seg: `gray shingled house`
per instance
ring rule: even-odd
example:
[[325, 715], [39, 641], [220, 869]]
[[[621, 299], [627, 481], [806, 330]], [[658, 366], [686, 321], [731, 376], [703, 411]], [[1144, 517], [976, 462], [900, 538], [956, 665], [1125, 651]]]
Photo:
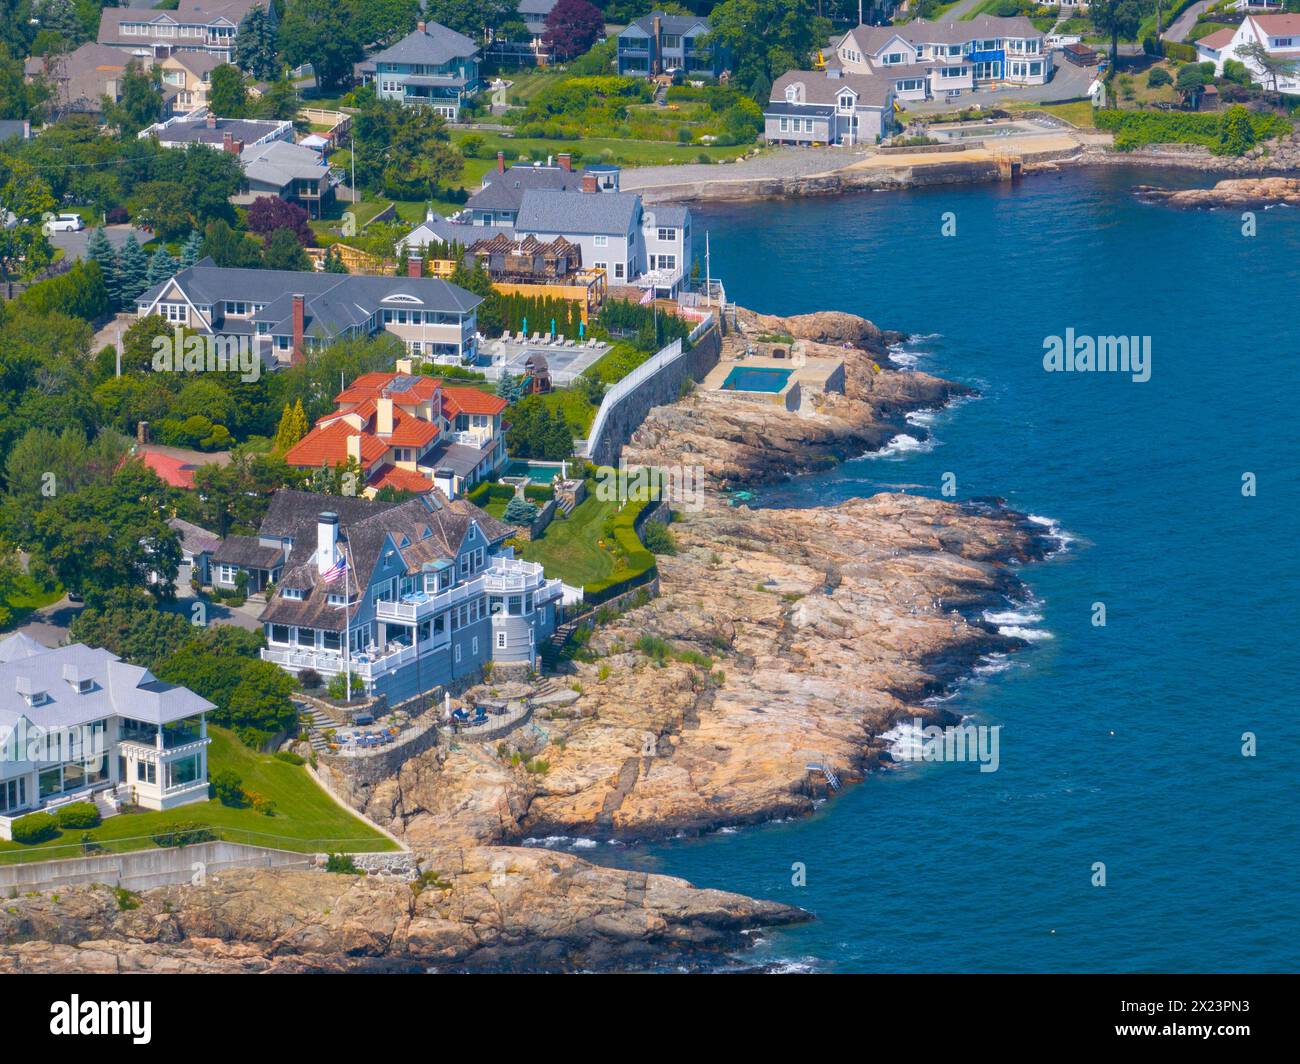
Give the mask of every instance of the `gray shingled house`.
[[438, 23], [420, 21], [417, 29], [392, 46], [379, 52], [356, 65], [355, 72], [364, 84], [374, 84], [379, 98], [398, 100], [405, 105], [430, 106], [448, 120], [457, 121], [463, 101], [477, 93], [481, 86], [479, 71], [480, 49], [475, 41]]

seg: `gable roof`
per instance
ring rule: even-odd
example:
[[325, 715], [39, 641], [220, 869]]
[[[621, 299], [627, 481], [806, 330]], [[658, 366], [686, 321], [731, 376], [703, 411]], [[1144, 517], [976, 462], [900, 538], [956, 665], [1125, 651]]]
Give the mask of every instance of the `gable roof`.
[[836, 103], [840, 94], [847, 88], [856, 94], [858, 106], [885, 106], [892, 88], [892, 79], [875, 75], [846, 73], [832, 77], [820, 71], [787, 71], [773, 84], [771, 92], [771, 103], [787, 104], [786, 89], [793, 85], [802, 85], [804, 90], [804, 103], [812, 105], [830, 106]]
[[[339, 544], [349, 563], [352, 590], [368, 588], [375, 569], [389, 548], [396, 552], [406, 574], [419, 573], [424, 566], [454, 559], [473, 526], [477, 526], [486, 547], [502, 543], [514, 530], [465, 500], [450, 501], [437, 489], [403, 503], [382, 503], [361, 498], [342, 498], [303, 492], [278, 492], [267, 515], [281, 528], [289, 512], [298, 516], [292, 531], [293, 547], [279, 587], [305, 591], [303, 600], [290, 600], [277, 593], [262, 612], [262, 620], [280, 624], [297, 624], [341, 632], [345, 626], [345, 609], [328, 604], [328, 594], [344, 590], [342, 581], [327, 585], [321, 581], [316, 560], [317, 539], [315, 525], [321, 512], [332, 511], [339, 514]], [[290, 496], [278, 509], [275, 502], [282, 495]], [[268, 534], [266, 520], [261, 534]]]
[[567, 170], [559, 166], [514, 164], [502, 174], [492, 169], [485, 175], [483, 187], [468, 199], [466, 206], [471, 209], [485, 209], [513, 211], [519, 210], [525, 192], [534, 189], [576, 190], [581, 187], [582, 172]]
[[516, 231], [527, 233], [585, 234], [626, 235], [638, 224], [641, 207], [640, 196], [634, 193], [611, 192], [573, 193], [550, 189], [535, 189], [524, 192], [515, 226]]
[[1208, 49], [1217, 51], [1230, 43], [1235, 36], [1239, 27], [1234, 26], [1223, 28], [1205, 36], [1193, 43], [1199, 48], [1203, 47]]
[[1294, 35], [1300, 36], [1300, 14], [1278, 13], [1280, 14], [1249, 15], [1248, 17], [1268, 36], [1274, 37]]
[[478, 54], [479, 48], [475, 41], [464, 35], [436, 22], [426, 22], [422, 31], [418, 28], [392, 46], [369, 57], [365, 64], [368, 69], [379, 63], [439, 65], [457, 58], [468, 58]]
[[329, 166], [319, 153], [309, 148], [281, 140], [258, 144], [244, 148], [240, 154], [240, 161], [246, 177], [250, 180], [283, 187], [295, 180], [316, 180], [328, 176]]
[[661, 32], [667, 34], [686, 34], [698, 28], [706, 32], [710, 29], [708, 20], [702, 16], [668, 14], [659, 9], [637, 19], [630, 23], [648, 34], [653, 34], [656, 16], [659, 20]]

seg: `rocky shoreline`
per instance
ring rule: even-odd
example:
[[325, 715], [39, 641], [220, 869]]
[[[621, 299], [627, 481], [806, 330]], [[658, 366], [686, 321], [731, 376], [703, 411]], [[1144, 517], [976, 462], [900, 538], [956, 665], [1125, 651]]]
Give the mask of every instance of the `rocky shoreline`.
[[81, 888], [11, 899], [0, 916], [0, 971], [293, 971], [556, 970], [654, 967], [668, 958], [685, 966], [742, 948], [748, 930], [810, 919], [802, 909], [692, 886], [681, 880], [595, 865], [569, 853], [521, 843], [553, 836], [634, 842], [807, 815], [826, 791], [807, 765], [816, 761], [851, 781], [890, 761], [880, 736], [899, 719], [951, 720], [925, 700], [950, 689], [986, 654], [1017, 651], [1025, 642], [1001, 634], [979, 615], [1024, 594], [1015, 566], [1043, 557], [1050, 547], [1042, 528], [996, 501], [957, 503], [893, 492], [825, 507], [762, 511], [729, 505], [727, 490], [811, 471], [886, 444], [910, 411], [939, 407], [971, 389], [893, 365], [888, 351], [901, 338], [853, 315], [826, 313], [784, 318], [741, 312], [731, 348], [773, 331], [796, 337], [809, 357], [836, 355], [845, 365], [845, 393], [809, 396], [797, 412], [700, 389], [650, 413], [624, 452], [628, 463], [698, 466], [706, 478], [702, 502], [672, 524], [677, 553], [660, 557], [660, 595], [600, 623], [558, 680], [569, 693], [497, 745], [458, 740], [413, 757], [393, 776], [344, 792], [342, 797], [415, 850], [423, 876], [415, 883], [325, 873], [254, 870], [223, 873], [204, 886], [148, 890], [128, 908], [107, 888]]
[[1146, 185], [1135, 186], [1134, 193], [1140, 200], [1182, 209], [1205, 209], [1228, 208], [1240, 210], [1258, 209], [1281, 205], [1300, 206], [1300, 179], [1277, 177], [1220, 180], [1213, 188], [1181, 189], [1175, 190]]

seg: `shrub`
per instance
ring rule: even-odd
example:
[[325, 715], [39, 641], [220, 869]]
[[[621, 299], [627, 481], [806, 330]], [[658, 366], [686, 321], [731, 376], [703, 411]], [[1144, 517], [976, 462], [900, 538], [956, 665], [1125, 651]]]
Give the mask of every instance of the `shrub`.
[[241, 777], [231, 769], [222, 769], [212, 776], [210, 782], [212, 790], [215, 796], [223, 805], [231, 807], [240, 807], [246, 804], [246, 796], [243, 790]]
[[1253, 83], [1248, 69], [1243, 62], [1235, 59], [1229, 59], [1224, 62], [1222, 75], [1223, 79], [1234, 84], [1245, 87]]
[[316, 670], [308, 668], [300, 671], [297, 676], [299, 684], [303, 689], [312, 689], [319, 688], [322, 684], [322, 678]]
[[194, 822], [178, 822], [173, 824], [166, 830], [153, 836], [156, 845], [166, 848], [175, 848], [213, 840], [217, 837], [215, 833], [210, 827]]
[[675, 555], [678, 551], [674, 536], [667, 526], [657, 521], [650, 521], [644, 526], [643, 537], [646, 548], [655, 554]]
[[360, 875], [364, 874], [363, 870], [358, 869], [352, 857], [345, 854], [328, 854], [325, 869], [328, 872], [341, 874]]
[[102, 821], [97, 807], [91, 802], [75, 802], [60, 808], [57, 813], [58, 822], [60, 827], [70, 829], [86, 829], [98, 827]]
[[273, 755], [275, 758], [286, 763], [299, 766], [305, 764], [305, 759], [301, 756], [291, 751], [276, 751]]
[[527, 525], [532, 523], [538, 515], [538, 507], [533, 503], [516, 496], [507, 505], [503, 514], [503, 519], [508, 523], [518, 525]]
[[1150, 70], [1147, 79], [1147, 84], [1150, 89], [1172, 84], [1173, 80], [1172, 76], [1167, 69], [1160, 67], [1155, 67]]
[[[347, 682], [345, 674], [340, 673], [332, 677], [327, 688], [327, 693], [333, 700], [344, 700], [347, 696]], [[356, 695], [364, 692], [364, 682], [359, 675], [353, 674], [351, 680], [351, 694]]]
[[21, 844], [30, 845], [46, 841], [59, 835], [58, 822], [53, 815], [46, 813], [33, 813], [22, 817], [13, 822], [11, 830], [12, 840]]

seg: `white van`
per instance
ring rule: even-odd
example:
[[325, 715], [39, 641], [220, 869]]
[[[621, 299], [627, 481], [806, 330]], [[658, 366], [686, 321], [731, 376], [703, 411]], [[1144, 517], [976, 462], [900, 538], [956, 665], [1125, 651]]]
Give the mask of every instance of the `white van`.
[[46, 233], [63, 232], [75, 232], [84, 229], [84, 223], [80, 215], [73, 213], [62, 213], [48, 220], [45, 224]]

